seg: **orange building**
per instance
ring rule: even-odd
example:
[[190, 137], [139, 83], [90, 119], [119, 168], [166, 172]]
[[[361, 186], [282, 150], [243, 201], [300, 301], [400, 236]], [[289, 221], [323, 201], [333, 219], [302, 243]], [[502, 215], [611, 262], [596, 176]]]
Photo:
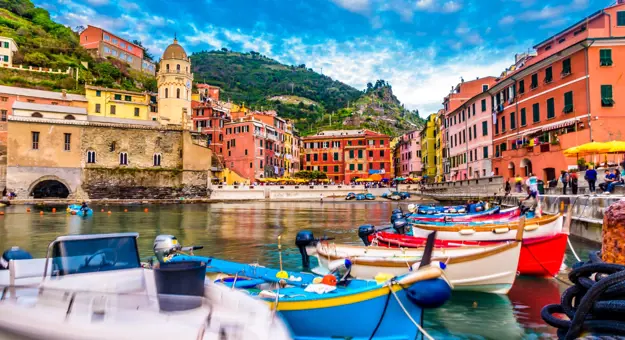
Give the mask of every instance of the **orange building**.
[[391, 175], [391, 159], [390, 140], [389, 136], [365, 129], [366, 130], [346, 130], [324, 131], [312, 136], [304, 137], [302, 159], [303, 170], [315, 170], [325, 172], [329, 179], [335, 182], [347, 184], [358, 178], [367, 178], [373, 174], [380, 174], [383, 178], [390, 179]]
[[625, 80], [622, 76], [625, 65], [621, 63], [625, 58], [625, 4], [617, 4], [596, 12], [557, 34], [534, 46], [535, 55], [527, 55], [517, 61], [489, 91], [492, 96], [494, 129], [493, 146], [495, 151], [493, 165], [495, 174], [509, 178], [517, 174], [526, 176], [531, 172], [546, 181], [557, 177], [560, 171], [576, 165], [576, 158], [567, 158], [562, 154], [562, 150], [594, 140], [599, 142], [623, 139], [625, 102], [619, 102], [616, 94], [625, 92]]
[[81, 32], [80, 37], [80, 44], [86, 49], [90, 51], [95, 55], [102, 58], [113, 57], [128, 63], [132, 68], [155, 76], [156, 71], [155, 64], [144, 59], [144, 48], [114, 34], [95, 26], [88, 25], [86, 29]]

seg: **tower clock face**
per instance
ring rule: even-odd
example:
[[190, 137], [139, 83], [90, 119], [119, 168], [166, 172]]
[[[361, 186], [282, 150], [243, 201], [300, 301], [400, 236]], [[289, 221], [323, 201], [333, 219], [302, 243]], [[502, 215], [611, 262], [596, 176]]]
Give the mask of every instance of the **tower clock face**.
[[187, 89], [191, 89], [191, 83], [188, 79], [186, 85]]

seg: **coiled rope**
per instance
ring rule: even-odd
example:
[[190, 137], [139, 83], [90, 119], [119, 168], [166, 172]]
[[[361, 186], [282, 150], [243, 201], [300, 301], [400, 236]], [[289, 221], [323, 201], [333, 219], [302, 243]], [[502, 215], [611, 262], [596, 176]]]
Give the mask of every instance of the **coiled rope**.
[[[544, 307], [541, 312], [541, 316], [546, 323], [558, 329], [558, 339], [572, 340], [578, 338], [583, 331], [587, 331], [612, 335], [625, 335], [625, 266], [616, 264], [604, 263], [599, 257], [598, 253], [591, 253], [589, 262], [577, 262], [569, 274], [569, 279], [574, 285], [570, 287], [562, 294], [560, 304], [551, 304]], [[553, 315], [555, 313], [565, 314], [570, 320], [558, 318]]]

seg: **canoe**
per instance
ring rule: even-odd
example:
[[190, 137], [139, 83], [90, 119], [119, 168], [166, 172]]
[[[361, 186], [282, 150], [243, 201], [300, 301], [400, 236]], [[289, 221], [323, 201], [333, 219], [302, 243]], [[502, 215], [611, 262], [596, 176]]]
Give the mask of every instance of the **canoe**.
[[[425, 237], [433, 231], [437, 231], [437, 238], [441, 240], [458, 241], [499, 241], [514, 240], [516, 236], [516, 232], [518, 225], [518, 221], [509, 221], [498, 223], [486, 223], [476, 222], [475, 224], [467, 223], [458, 223], [443, 225], [432, 225], [420, 223], [415, 223], [411, 225], [411, 231], [413, 236], [418, 237]], [[524, 238], [537, 238], [551, 236], [562, 232], [563, 224], [563, 217], [560, 213], [556, 215], [546, 215], [525, 220]]]
[[[435, 248], [432, 254], [432, 261], [439, 261], [446, 264], [445, 273], [455, 290], [473, 291], [500, 294], [507, 294], [514, 282], [517, 272], [517, 267], [521, 250], [521, 243], [515, 240], [491, 245], [455, 247], [441, 247]], [[317, 258], [320, 267], [312, 271], [321, 274], [327, 273], [334, 265], [334, 261], [348, 259], [351, 264], [351, 275], [358, 278], [367, 279], [372, 279], [381, 273], [395, 275], [400, 275], [410, 271], [420, 262], [423, 254], [423, 248], [402, 249], [368, 246], [357, 246], [319, 242], [314, 246], [310, 246], [306, 248], [308, 254]]]
[[[375, 339], [409, 339], [420, 338], [420, 333], [403, 311], [401, 305], [420, 326], [423, 322], [423, 308], [428, 306], [437, 307], [443, 304], [451, 296], [451, 288], [442, 276], [442, 268], [430, 266], [387, 280], [382, 281], [351, 279], [346, 286], [339, 285], [329, 293], [321, 294], [309, 291], [305, 288], [313, 285], [321, 276], [309, 273], [286, 271], [281, 275], [279, 270], [256, 265], [242, 264], [210, 257], [180, 255], [172, 257], [169, 261], [178, 261], [199, 260], [207, 263], [207, 274], [215, 283], [233, 286], [239, 277], [246, 282], [236, 287], [263, 301], [278, 313], [289, 326], [295, 339], [329, 339], [333, 338], [370, 339], [375, 334]], [[286, 287], [274, 289], [282, 281]]]
[[81, 205], [75, 204], [73, 204], [68, 206], [67, 211], [69, 214], [83, 217], [85, 216], [89, 216], [93, 215], [93, 211], [90, 207], [85, 210], [81, 209]]

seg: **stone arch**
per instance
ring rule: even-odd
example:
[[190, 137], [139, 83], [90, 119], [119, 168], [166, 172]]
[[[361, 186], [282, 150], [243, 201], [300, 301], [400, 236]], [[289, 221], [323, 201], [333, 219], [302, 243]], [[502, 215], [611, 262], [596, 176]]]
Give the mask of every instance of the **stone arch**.
[[533, 173], [532, 168], [532, 163], [530, 159], [524, 158], [520, 163], [520, 168], [524, 170], [525, 173], [521, 175], [526, 176], [527, 176], [531, 173]]
[[64, 118], [64, 119], [69, 120], [75, 120], [75, 117], [72, 115], [66, 115]]
[[35, 197], [33, 198], [52, 197], [66, 198], [71, 195], [72, 195], [71, 186], [63, 179], [57, 176], [51, 175], [47, 175], [39, 178], [32, 183], [31, 184], [28, 189], [28, 195]]
[[516, 169], [514, 162], [509, 162], [508, 167], [509, 177], [514, 177], [516, 174]]
[[31, 117], [39, 118], [43, 118], [43, 115], [42, 114], [38, 112], [35, 112], [31, 114]]

